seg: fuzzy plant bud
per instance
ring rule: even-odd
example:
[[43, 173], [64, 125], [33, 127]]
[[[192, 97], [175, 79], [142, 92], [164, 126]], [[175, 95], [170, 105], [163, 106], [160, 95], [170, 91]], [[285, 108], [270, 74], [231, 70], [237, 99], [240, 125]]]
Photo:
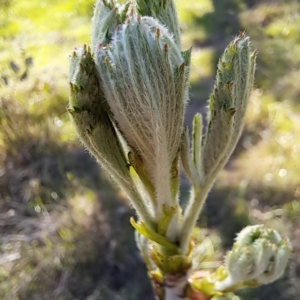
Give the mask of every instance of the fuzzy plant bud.
[[105, 97], [120, 131], [125, 138], [131, 150], [130, 161], [152, 196], [157, 209], [156, 214], [160, 218], [164, 204], [169, 206], [177, 204], [177, 191], [174, 192], [174, 186], [177, 187], [178, 175], [177, 162], [182, 133], [185, 108], [187, 100], [188, 74], [190, 59], [190, 52], [181, 53], [168, 30], [156, 20], [150, 17], [137, 17], [133, 15], [123, 24], [118, 27], [113, 36], [109, 45], [99, 45], [96, 54], [96, 64], [103, 83]]
[[244, 118], [249, 99], [253, 86], [256, 56], [257, 52], [253, 51], [250, 39], [242, 32], [238, 37], [233, 40], [226, 49], [223, 55], [219, 60], [215, 87], [209, 99], [209, 113], [208, 124], [202, 152], [202, 159], [204, 176], [208, 177], [216, 174], [224, 165], [232, 153], [241, 134], [243, 127]]
[[256, 52], [252, 50], [250, 39], [242, 33], [232, 41], [225, 50], [223, 55], [219, 60], [215, 87], [213, 92], [210, 96], [209, 103], [209, 110], [208, 123], [204, 140], [202, 146], [202, 120], [201, 115], [196, 114], [194, 118], [193, 126], [191, 151], [188, 131], [186, 130], [183, 137], [183, 143], [181, 156], [186, 174], [191, 180], [194, 186], [199, 186], [204, 182], [210, 182], [227, 161], [235, 147], [243, 128], [243, 121], [251, 91], [253, 86], [255, 66]]
[[201, 210], [208, 193], [212, 186], [218, 173], [225, 165], [233, 151], [241, 134], [243, 127], [243, 122], [249, 98], [252, 90], [254, 78], [255, 64], [257, 52], [253, 51], [250, 40], [243, 32], [228, 45], [219, 61], [218, 66], [216, 81], [213, 92], [210, 96], [209, 101], [209, 105], [208, 122], [206, 130], [205, 137], [202, 142], [202, 117], [198, 114], [195, 115], [193, 125], [192, 139], [191, 143], [187, 128], [183, 133], [181, 151], [181, 159], [184, 170], [192, 184], [193, 190], [191, 197], [184, 214], [183, 222], [181, 232], [182, 239], [181, 243], [184, 250], [189, 242], [187, 238], [191, 233]]
[[68, 110], [70, 116], [79, 137], [84, 144], [95, 157], [102, 166], [110, 175], [124, 190], [131, 199], [136, 210], [141, 213], [143, 219], [148, 219], [151, 217], [147, 215], [143, 202], [139, 199], [139, 195], [132, 181], [129, 171], [128, 164], [117, 133], [116, 128], [112, 120], [110, 110], [105, 100], [101, 85], [101, 81], [98, 75], [93, 57], [89, 48], [85, 46], [82, 48], [74, 51], [70, 59], [70, 69], [69, 73], [70, 87], [70, 100]]
[[[229, 44], [219, 62], [215, 86], [209, 100], [209, 113], [205, 137], [202, 138], [203, 125], [201, 114], [194, 116], [192, 135], [183, 126], [185, 109], [188, 98], [188, 81], [191, 51], [181, 52], [179, 24], [174, 0], [133, 0], [122, 5], [115, 0], [96, 0], [92, 26], [91, 49], [86, 46], [75, 51], [71, 57], [69, 74], [70, 96], [68, 111], [79, 138], [111, 177], [126, 193], [138, 215], [138, 220], [131, 218], [130, 222], [136, 231], [136, 241], [147, 267], [149, 275], [158, 299], [182, 299], [189, 290], [196, 299], [230, 299], [232, 291], [243, 286], [255, 286], [272, 282], [282, 275], [291, 251], [289, 243], [273, 230], [268, 230], [261, 226], [246, 227], [238, 236], [234, 247], [226, 256], [225, 264], [212, 273], [193, 271], [194, 260], [202, 255], [195, 247], [192, 232], [206, 197], [214, 182], [218, 173], [228, 160], [241, 134], [245, 112], [253, 84], [256, 54], [252, 49], [249, 38], [242, 33]], [[178, 200], [179, 180], [178, 162], [179, 158], [192, 185], [191, 196], [183, 214]]]
[[257, 225], [255, 226], [249, 226], [242, 230], [238, 235], [232, 250], [227, 253], [225, 260], [225, 271], [228, 275], [224, 279], [215, 283], [215, 289], [219, 291], [224, 291], [245, 286], [257, 286], [270, 283], [281, 277], [287, 264], [291, 252], [291, 248], [288, 240], [281, 238], [277, 231], [271, 229], [267, 229], [262, 225]]
[[176, 7], [174, 0], [136, 0], [137, 8], [139, 13], [143, 16], [150, 16], [158, 20], [167, 27], [169, 31], [173, 36], [174, 40], [180, 50], [180, 30], [178, 17]]

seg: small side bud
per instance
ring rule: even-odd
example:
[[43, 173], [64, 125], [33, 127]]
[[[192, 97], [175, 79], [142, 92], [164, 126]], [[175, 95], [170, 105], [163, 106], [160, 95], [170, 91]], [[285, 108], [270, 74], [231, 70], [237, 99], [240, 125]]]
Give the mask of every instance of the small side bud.
[[183, 131], [182, 137], [182, 141], [180, 150], [181, 162], [186, 175], [191, 182], [193, 182], [195, 175], [196, 175], [194, 166], [192, 163], [191, 153], [190, 146], [190, 136], [188, 127], [186, 126]]
[[242, 230], [238, 235], [236, 241], [232, 250], [227, 253], [225, 260], [225, 272], [228, 274], [224, 280], [215, 282], [215, 289], [219, 291], [224, 291], [240, 287], [247, 286], [253, 287], [273, 282], [281, 277], [288, 262], [291, 251], [291, 247], [287, 239], [282, 239], [276, 230], [267, 229], [262, 225], [258, 225], [254, 226], [249, 226]]

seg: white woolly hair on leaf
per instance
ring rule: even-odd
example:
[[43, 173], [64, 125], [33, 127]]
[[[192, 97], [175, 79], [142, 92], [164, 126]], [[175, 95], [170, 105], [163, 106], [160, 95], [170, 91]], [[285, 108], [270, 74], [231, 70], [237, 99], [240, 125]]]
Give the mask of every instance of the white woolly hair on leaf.
[[[94, 52], [98, 44], [105, 42], [108, 34], [112, 34], [118, 24], [118, 20], [117, 9], [110, 7], [104, 4], [103, 0], [98, 0], [95, 5], [94, 14], [92, 21], [91, 44], [93, 50]], [[113, 6], [113, 4], [110, 5]]]
[[128, 169], [128, 164], [113, 121], [111, 118], [106, 106], [103, 102], [102, 94], [96, 69], [95, 63], [89, 49], [85, 46], [83, 49], [79, 49], [74, 52], [71, 58], [71, 62], [69, 78], [72, 80], [70, 86], [70, 101], [68, 111], [77, 133], [79, 137], [88, 149], [95, 157], [97, 160], [113, 179], [125, 192], [131, 200], [134, 207], [138, 213], [141, 220], [146, 221], [152, 226], [153, 216], [152, 211], [148, 204], [140, 195], [133, 182]]
[[103, 85], [106, 98], [120, 130], [130, 146], [134, 147], [142, 158], [144, 167], [153, 182], [158, 203], [157, 212], [159, 217], [162, 205], [172, 205], [170, 181], [171, 164], [178, 154], [181, 138], [186, 100], [184, 91], [180, 93], [181, 97], [178, 97], [178, 89], [185, 89], [187, 72], [182, 76], [177, 76], [178, 71], [184, 62], [183, 58], [167, 29], [157, 21], [149, 17], [144, 17], [137, 19], [133, 17], [128, 23], [121, 25], [115, 33], [109, 46], [97, 49], [96, 62]]
[[280, 278], [283, 274], [289, 259], [290, 254], [290, 250], [289, 247], [282, 246], [284, 247], [278, 247], [274, 252], [276, 251], [275, 256], [273, 252], [274, 258], [274, 260], [267, 271], [262, 273], [257, 279], [257, 281], [261, 284], [268, 284]]
[[164, 5], [163, 4], [164, 1], [158, 0], [135, 0], [137, 7], [138, 12], [143, 16], [150, 16], [158, 20], [167, 27], [169, 32], [171, 33], [176, 44], [179, 50], [181, 46], [180, 37], [181, 36], [179, 23], [177, 11], [175, 1], [171, 0], [165, 1]]

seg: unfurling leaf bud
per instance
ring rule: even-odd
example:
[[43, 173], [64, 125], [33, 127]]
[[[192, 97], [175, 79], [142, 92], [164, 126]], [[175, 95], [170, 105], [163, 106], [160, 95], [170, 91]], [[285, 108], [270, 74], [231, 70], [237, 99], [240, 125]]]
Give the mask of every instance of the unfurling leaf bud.
[[116, 128], [112, 120], [110, 110], [105, 100], [101, 85], [101, 81], [97, 72], [93, 56], [88, 48], [85, 45], [83, 48], [75, 51], [71, 57], [70, 70], [69, 74], [70, 82], [70, 103], [68, 109], [69, 114], [79, 137], [88, 149], [96, 158], [101, 165], [122, 188], [132, 201], [135, 208], [141, 215], [143, 220], [151, 218], [145, 212], [146, 210], [133, 183], [130, 175], [127, 161], [117, 133]]
[[109, 116], [109, 108], [105, 101], [94, 61], [91, 52], [85, 47], [76, 51], [71, 58], [70, 73], [70, 101], [69, 112], [76, 128], [79, 136], [84, 142], [91, 152], [94, 153], [99, 162], [112, 174], [116, 173], [116, 176], [126, 180], [126, 177], [130, 179], [126, 160], [122, 149], [118, 140], [116, 132]]
[[214, 176], [224, 166], [234, 149], [242, 131], [244, 118], [248, 102], [253, 85], [256, 55], [256, 51], [253, 51], [250, 40], [244, 33], [242, 33], [232, 41], [226, 49], [218, 64], [217, 76], [214, 91], [211, 95], [209, 101], [209, 118], [203, 148], [203, 166], [205, 176]]
[[196, 114], [194, 117], [193, 124], [192, 141], [192, 145], [190, 145], [190, 138], [188, 128], [186, 127], [183, 133], [182, 139], [181, 152], [181, 160], [183, 167], [184, 171], [194, 187], [199, 186], [204, 178], [203, 169], [203, 164], [201, 159], [202, 145], [202, 118], [201, 114]]
[[250, 39], [243, 32], [229, 44], [219, 62], [214, 90], [209, 99], [209, 114], [205, 137], [201, 144], [202, 132], [202, 124], [200, 116], [196, 115], [194, 119], [192, 139], [192, 149], [189, 151], [189, 138], [186, 131], [182, 140], [181, 155], [183, 166], [187, 175], [191, 181], [193, 189], [189, 202], [184, 213], [181, 231], [181, 244], [183, 252], [188, 243], [188, 237], [191, 233], [205, 201], [208, 193], [214, 183], [218, 172], [222, 169], [232, 153], [241, 134], [243, 126], [243, 122], [248, 102], [253, 85], [255, 66], [256, 52], [252, 50]]
[[174, 171], [174, 162], [177, 162], [181, 140], [185, 107], [187, 100], [187, 83], [189, 64], [189, 57], [187, 53], [182, 54], [166, 28], [153, 18], [132, 16], [126, 23], [119, 26], [112, 37], [110, 44], [98, 47], [96, 54], [96, 62], [102, 80], [105, 97], [120, 130], [132, 150], [139, 159], [139, 165], [135, 169], [145, 183], [151, 181], [147, 186], [153, 186], [158, 220], [161, 214], [163, 205], [171, 206], [177, 203], [177, 193], [173, 190], [176, 185], [171, 183]]
[[215, 289], [221, 291], [229, 290], [235, 287], [250, 286], [256, 286], [273, 282], [282, 276], [291, 252], [291, 247], [287, 239], [282, 239], [277, 231], [265, 228], [263, 225], [257, 225], [255, 226], [249, 226], [242, 230], [238, 235], [232, 250], [227, 253], [225, 260], [225, 270], [227, 274], [226, 278], [224, 280], [215, 282]]

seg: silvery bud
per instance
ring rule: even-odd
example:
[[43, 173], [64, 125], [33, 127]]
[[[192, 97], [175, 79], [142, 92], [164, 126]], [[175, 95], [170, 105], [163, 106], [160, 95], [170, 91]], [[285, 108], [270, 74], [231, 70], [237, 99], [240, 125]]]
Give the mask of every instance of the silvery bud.
[[238, 235], [236, 241], [232, 250], [227, 253], [225, 261], [225, 268], [227, 276], [224, 280], [215, 282], [215, 290], [224, 291], [234, 287], [243, 286], [256, 286], [273, 282], [281, 277], [288, 262], [291, 251], [291, 247], [287, 239], [282, 239], [277, 230], [267, 229], [262, 225], [257, 225], [255, 226], [249, 226], [242, 230]]
[[116, 29], [109, 45], [99, 45], [96, 54], [96, 62], [99, 73], [102, 80], [105, 97], [120, 130], [132, 150], [133, 166], [136, 161], [136, 171], [153, 191], [154, 201], [158, 210], [157, 216], [160, 216], [163, 205], [177, 205], [176, 192], [172, 192], [172, 178], [178, 176], [177, 163], [182, 132], [185, 107], [187, 100], [188, 76], [190, 52], [181, 53], [168, 30], [156, 20], [150, 17], [138, 17], [134, 15]]
[[[69, 77], [70, 81], [70, 101], [69, 112], [79, 136], [84, 142], [91, 152], [95, 154], [100, 163], [111, 173], [113, 177], [121, 177], [123, 181], [130, 177], [128, 173], [128, 169], [126, 160], [115, 130], [109, 115], [109, 108], [105, 102], [104, 96], [101, 87], [100, 80], [97, 74], [95, 63], [89, 48], [85, 47], [75, 51], [71, 57]], [[102, 138], [105, 142], [101, 142]]]
[[180, 50], [180, 30], [178, 17], [176, 7], [174, 0], [136, 0], [137, 8], [139, 13], [143, 16], [150, 16], [157, 19], [168, 28], [169, 32], [173, 35], [174, 40]]
[[187, 176], [190, 180], [193, 188], [190, 199], [183, 216], [181, 230], [181, 246], [185, 250], [188, 243], [188, 239], [193, 229], [208, 193], [214, 183], [218, 173], [222, 169], [232, 153], [242, 132], [243, 126], [243, 122], [248, 102], [253, 85], [257, 51], [253, 50], [250, 40], [243, 32], [228, 45], [219, 61], [215, 86], [208, 103], [209, 107], [208, 120], [206, 128], [206, 132], [202, 140], [202, 119], [200, 113], [194, 116], [192, 137], [190, 142], [189, 133], [187, 129], [183, 132], [181, 151], [181, 159], [183, 167]]
[[126, 157], [120, 141], [116, 127], [111, 117], [110, 109], [105, 100], [101, 85], [101, 80], [98, 75], [93, 55], [88, 47], [84, 46], [83, 48], [74, 51], [70, 59], [70, 68], [69, 72], [70, 88], [70, 99], [68, 111], [79, 138], [102, 166], [110, 175], [123, 189], [132, 201], [134, 207], [144, 221], [151, 218], [146, 212], [145, 204], [141, 200], [131, 178]]
[[257, 51], [253, 50], [251, 45], [250, 38], [242, 33], [232, 41], [227, 47], [223, 55], [219, 60], [215, 86], [209, 100], [209, 118], [202, 152], [203, 170], [205, 176], [214, 176], [224, 165], [232, 153], [241, 134], [243, 127], [244, 118], [249, 99], [253, 86], [256, 59]]

